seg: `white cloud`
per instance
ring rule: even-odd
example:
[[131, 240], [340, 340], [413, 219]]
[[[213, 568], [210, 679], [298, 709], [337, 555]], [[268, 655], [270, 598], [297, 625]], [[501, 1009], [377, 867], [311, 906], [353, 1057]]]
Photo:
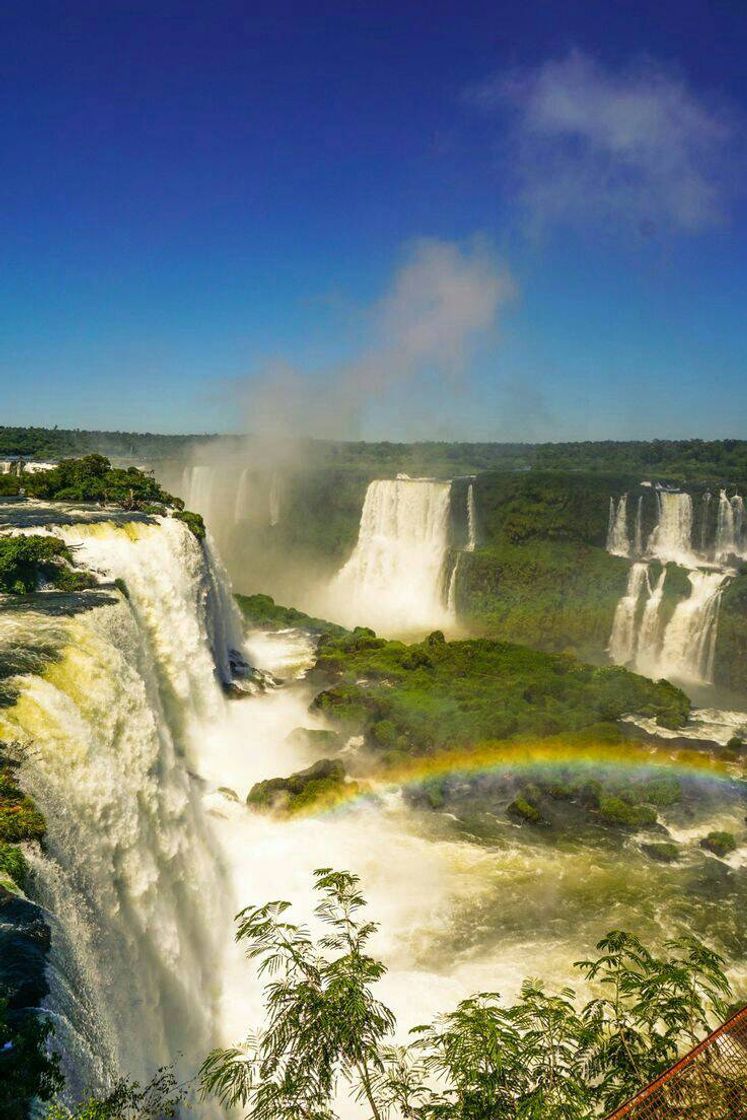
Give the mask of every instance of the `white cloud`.
[[648, 232], [660, 227], [673, 231], [696, 232], [724, 220], [731, 192], [728, 165], [736, 140], [736, 126], [728, 113], [701, 100], [683, 81], [649, 61], [617, 72], [607, 69], [576, 49], [564, 57], [492, 82], [479, 91], [479, 100], [485, 107], [508, 104], [514, 111], [511, 156], [520, 196], [533, 221], [540, 227], [557, 222], [573, 224], [614, 220]]
[[349, 437], [369, 433], [372, 425], [380, 432], [422, 435], [421, 424], [432, 430], [434, 422], [451, 421], [450, 410], [458, 406], [469, 359], [480, 339], [496, 328], [501, 307], [514, 295], [514, 283], [509, 273], [483, 245], [462, 246], [436, 239], [414, 242], [383, 297], [367, 312], [368, 329], [357, 354], [345, 364], [315, 371], [300, 370], [282, 362], [272, 363], [243, 382], [242, 393], [247, 404], [247, 429], [283, 436]]

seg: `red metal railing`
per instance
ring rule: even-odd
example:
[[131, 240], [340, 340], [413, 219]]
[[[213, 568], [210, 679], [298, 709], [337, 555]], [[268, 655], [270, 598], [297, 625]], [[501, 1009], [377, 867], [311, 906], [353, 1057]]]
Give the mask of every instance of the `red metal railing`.
[[746, 1006], [632, 1099], [608, 1116], [607, 1120], [747, 1120], [747, 1008]]

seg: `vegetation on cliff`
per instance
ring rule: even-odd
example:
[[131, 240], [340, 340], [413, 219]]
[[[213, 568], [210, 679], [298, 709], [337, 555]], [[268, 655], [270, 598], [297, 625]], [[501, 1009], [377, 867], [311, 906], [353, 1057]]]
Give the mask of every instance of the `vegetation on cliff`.
[[49, 942], [49, 931], [39, 911], [27, 901], [22, 893], [28, 881], [28, 865], [19, 844], [40, 841], [44, 836], [45, 822], [32, 800], [18, 786], [18, 762], [9, 755], [7, 745], [0, 743], [0, 1115], [8, 1120], [26, 1120], [31, 1099], [50, 1100], [62, 1085], [57, 1058], [47, 1051], [52, 1029], [48, 1019], [38, 1011], [38, 1004], [47, 991], [44, 962]]
[[245, 621], [249, 627], [260, 629], [281, 629], [300, 628], [314, 634], [327, 634], [335, 636], [343, 636], [348, 632], [343, 627], [325, 620], [310, 616], [294, 608], [278, 605], [271, 596], [263, 594], [245, 595], [237, 594], [235, 598]]
[[30, 594], [44, 584], [66, 591], [79, 590], [93, 585], [95, 581], [90, 574], [73, 570], [71, 553], [63, 541], [53, 536], [27, 535], [0, 535], [0, 593], [20, 595]]
[[91, 454], [78, 459], [64, 459], [53, 469], [32, 474], [24, 474], [21, 479], [22, 486], [27, 496], [48, 500], [78, 502], [102, 502], [116, 504], [126, 509], [140, 509], [154, 506], [182, 508], [183, 503], [165, 492], [152, 476], [132, 467], [125, 469], [113, 467], [107, 457], [97, 454]]

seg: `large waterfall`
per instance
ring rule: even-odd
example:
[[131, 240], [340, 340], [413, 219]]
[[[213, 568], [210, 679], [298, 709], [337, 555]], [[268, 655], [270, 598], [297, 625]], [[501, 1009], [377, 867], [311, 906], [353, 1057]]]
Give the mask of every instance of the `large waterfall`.
[[351, 556], [335, 578], [330, 589], [330, 602], [336, 617], [351, 625], [367, 623], [387, 634], [426, 630], [449, 625], [453, 620], [448, 605], [445, 566], [449, 545], [451, 483], [424, 479], [375, 480], [368, 487], [362, 512], [357, 543]]
[[[215, 933], [230, 927], [233, 899], [201, 806], [201, 791], [189, 774], [200, 767], [201, 740], [206, 728], [223, 717], [227, 703], [220, 684], [239, 636], [229, 599], [216, 591], [223, 578], [186, 527], [173, 519], [154, 524], [84, 524], [57, 528], [86, 567], [125, 581], [128, 594], [112, 593], [99, 605], [56, 621], [59, 655], [43, 675], [23, 678], [17, 703], [0, 711], [0, 736], [28, 747], [24, 783], [49, 822], [46, 855], [35, 858], [37, 894], [52, 924], [51, 1005], [71, 1087], [108, 1083], [122, 1071], [138, 1078], [149, 1078], [157, 1066], [181, 1059], [190, 1075], [215, 1036], [224, 935]], [[30, 632], [49, 623], [32, 613], [24, 616]]]

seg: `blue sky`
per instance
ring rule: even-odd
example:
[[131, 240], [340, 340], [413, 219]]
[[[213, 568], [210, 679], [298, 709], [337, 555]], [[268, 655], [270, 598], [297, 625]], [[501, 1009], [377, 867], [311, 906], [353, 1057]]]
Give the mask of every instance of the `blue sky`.
[[270, 422], [353, 436], [559, 439], [747, 435], [747, 225], [744, 195], [747, 9], [741, 0], [505, 3], [229, 3], [11, 2], [0, 15], [0, 255], [0, 422], [165, 431], [236, 431]]

